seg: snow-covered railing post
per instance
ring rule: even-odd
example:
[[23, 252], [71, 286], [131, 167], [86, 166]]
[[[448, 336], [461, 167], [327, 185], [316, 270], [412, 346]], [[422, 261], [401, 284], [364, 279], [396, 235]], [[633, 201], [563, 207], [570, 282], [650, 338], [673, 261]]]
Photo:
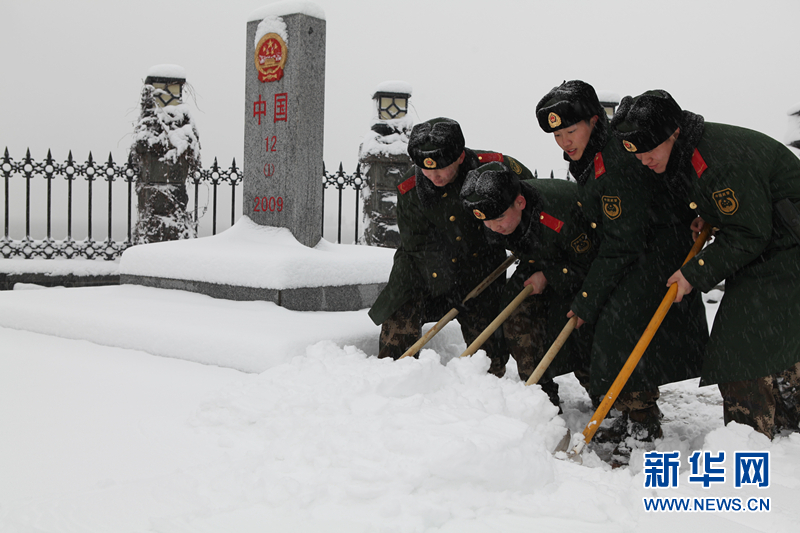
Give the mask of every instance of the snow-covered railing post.
[[364, 185], [361, 192], [363, 203], [363, 236], [358, 240], [367, 245], [397, 248], [400, 242], [396, 223], [397, 187], [401, 182], [403, 176], [412, 164], [407, 152], [408, 136], [413, 125], [411, 118], [407, 116], [408, 102], [412, 91], [410, 85], [401, 81], [388, 81], [378, 85], [373, 96], [376, 113], [373, 117], [370, 131], [365, 137], [359, 149], [359, 161], [363, 171]]
[[139, 178], [136, 183], [138, 202], [138, 218], [133, 237], [133, 244], [140, 244], [190, 238], [196, 236], [196, 224], [186, 209], [188, 201], [186, 182], [200, 166], [200, 150], [198, 134], [186, 105], [181, 102], [182, 92], [186, 77], [182, 68], [175, 65], [158, 65], [150, 68], [142, 91], [140, 116], [134, 131], [134, 140], [131, 151], [135, 163], [139, 169]]

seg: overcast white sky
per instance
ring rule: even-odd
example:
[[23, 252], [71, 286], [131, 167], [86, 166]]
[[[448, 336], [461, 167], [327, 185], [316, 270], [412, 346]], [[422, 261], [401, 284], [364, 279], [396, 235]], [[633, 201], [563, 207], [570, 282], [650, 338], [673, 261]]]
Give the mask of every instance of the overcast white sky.
[[[461, 121], [469, 147], [507, 152], [541, 173], [565, 166], [555, 142], [536, 126], [534, 108], [539, 99], [562, 80], [580, 78], [599, 90], [625, 95], [659, 87], [668, 90], [683, 107], [704, 115], [707, 120], [736, 124], [760, 130], [782, 141], [787, 128], [787, 110], [800, 101], [800, 73], [796, 60], [800, 3], [795, 0], [674, 0], [657, 2], [624, 0], [496, 0], [491, 2], [468, 0], [317, 0], [327, 19], [327, 63], [324, 161], [329, 169], [342, 161], [349, 172], [354, 169], [359, 144], [371, 121], [373, 88], [385, 80], [404, 80], [413, 86], [412, 106], [418, 121], [445, 115]], [[103, 161], [111, 151], [118, 162], [125, 158], [138, 112], [138, 96], [148, 68], [159, 63], [183, 65], [196, 94], [196, 105], [189, 99], [200, 134], [204, 165], [242, 160], [244, 111], [245, 32], [248, 14], [271, 2], [255, 0], [69, 0], [1, 0], [0, 5], [0, 52], [3, 82], [0, 103], [0, 149], [7, 146], [13, 159], [21, 159], [29, 146], [35, 159], [43, 158], [50, 147], [56, 160], [65, 160], [68, 150], [83, 161], [90, 150]]]

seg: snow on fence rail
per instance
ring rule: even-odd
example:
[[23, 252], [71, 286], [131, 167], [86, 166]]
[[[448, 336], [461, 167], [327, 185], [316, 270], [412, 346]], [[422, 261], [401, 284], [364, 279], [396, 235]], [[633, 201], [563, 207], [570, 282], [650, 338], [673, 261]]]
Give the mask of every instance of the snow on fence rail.
[[[139, 172], [129, 157], [125, 164], [116, 164], [110, 154], [106, 163], [95, 161], [90, 151], [87, 161], [82, 164], [74, 161], [71, 150], [65, 163], [55, 162], [49, 150], [46, 158], [40, 161], [32, 160], [29, 149], [24, 159], [17, 161], [11, 158], [6, 147], [0, 166], [4, 183], [3, 192], [4, 231], [0, 243], [0, 257], [5, 258], [43, 259], [84, 257], [90, 259], [115, 260], [132, 244], [132, 232], [137, 216], [135, 186]], [[230, 167], [220, 168], [215, 157], [212, 167], [197, 171], [187, 182], [190, 198], [186, 208], [191, 210], [199, 236], [213, 235], [233, 225], [242, 212], [241, 182], [242, 174], [234, 159]], [[355, 212], [355, 243], [358, 235], [359, 204], [358, 198], [363, 182], [359, 167], [353, 175], [345, 174], [340, 163], [337, 173], [329, 173], [323, 169], [322, 189], [333, 188], [338, 191], [337, 242], [341, 242], [344, 189], [354, 190]], [[221, 213], [220, 206], [225, 206], [227, 212]]]

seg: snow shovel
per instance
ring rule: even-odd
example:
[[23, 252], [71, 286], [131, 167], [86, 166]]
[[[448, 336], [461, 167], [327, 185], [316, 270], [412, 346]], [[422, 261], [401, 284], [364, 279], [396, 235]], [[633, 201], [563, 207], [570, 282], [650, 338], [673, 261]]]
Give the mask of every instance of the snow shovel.
[[552, 345], [545, 354], [542, 359], [526, 382], [526, 385], [536, 384], [547, 369], [573, 330], [577, 322], [577, 316], [572, 316], [557, 337]]
[[[459, 312], [457, 308], [453, 308], [441, 319], [424, 335], [405, 352], [399, 359], [414, 355], [449, 322], [457, 316]], [[488, 276], [479, 284], [462, 300], [462, 304], [475, 297], [481, 293], [516, 261], [516, 257], [512, 254]]]
[[[578, 463], [582, 463], [580, 455], [584, 448], [591, 440], [629, 378], [665, 317], [676, 297], [678, 288], [677, 283], [673, 283], [658, 308], [643, 334], [615, 380], [591, 419], [582, 433], [583, 438], [577, 442], [573, 448], [567, 453], [567, 458]], [[685, 264], [695, 256], [703, 247], [711, 229], [710, 225], [705, 225], [683, 264]], [[563, 438], [555, 451], [565, 451], [560, 449], [564, 444]], [[566, 447], [571, 443], [567, 442]]]
[[460, 356], [465, 357], [474, 354], [480, 347], [497, 329], [522, 302], [525, 298], [533, 292], [534, 288], [532, 285], [527, 285], [512, 301], [484, 330], [469, 346]]

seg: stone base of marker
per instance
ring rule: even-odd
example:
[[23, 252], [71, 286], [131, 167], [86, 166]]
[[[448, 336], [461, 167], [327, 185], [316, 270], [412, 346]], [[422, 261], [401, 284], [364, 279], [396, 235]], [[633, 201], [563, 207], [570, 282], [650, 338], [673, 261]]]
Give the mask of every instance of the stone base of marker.
[[385, 283], [286, 289], [268, 289], [219, 284], [200, 281], [122, 274], [120, 274], [120, 284], [131, 284], [164, 289], [180, 290], [198, 293], [216, 298], [239, 301], [268, 301], [290, 310], [297, 311], [354, 311], [370, 307], [386, 284]]

